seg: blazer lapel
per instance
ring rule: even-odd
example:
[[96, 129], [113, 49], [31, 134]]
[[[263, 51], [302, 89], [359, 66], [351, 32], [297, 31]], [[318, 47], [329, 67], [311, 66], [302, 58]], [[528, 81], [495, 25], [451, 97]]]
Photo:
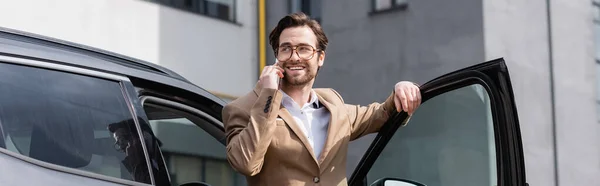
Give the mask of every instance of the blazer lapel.
[[321, 95], [317, 94], [320, 103], [321, 103], [327, 108], [330, 113], [330, 117], [327, 135], [325, 145], [318, 160], [320, 167], [327, 167], [327, 164], [332, 160], [333, 156], [329, 156], [330, 153], [335, 153], [339, 149], [340, 145], [335, 145], [338, 140], [339, 135], [343, 131], [339, 131], [341, 123], [340, 123], [338, 118], [339, 116], [339, 111], [337, 107], [333, 104], [325, 100]]
[[279, 111], [278, 115], [283, 119], [288, 127], [293, 131], [303, 144], [304, 147], [308, 150], [315, 162], [317, 162], [317, 159], [311, 145], [310, 144], [307, 140], [307, 138], [299, 127], [298, 125], [293, 118], [293, 116], [282, 106]]

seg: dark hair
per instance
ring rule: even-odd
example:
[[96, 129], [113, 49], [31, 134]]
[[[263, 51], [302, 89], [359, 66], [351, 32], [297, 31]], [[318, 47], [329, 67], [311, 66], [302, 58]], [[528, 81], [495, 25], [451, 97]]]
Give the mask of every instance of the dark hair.
[[280, 36], [284, 29], [293, 27], [304, 26], [308, 26], [313, 32], [316, 36], [317, 40], [317, 48], [325, 52], [328, 42], [328, 40], [326, 36], [319, 23], [302, 12], [294, 13], [288, 15], [284, 17], [279, 21], [277, 25], [271, 32], [269, 36], [269, 42], [272, 47], [274, 52], [276, 53], [279, 46], [279, 42]]

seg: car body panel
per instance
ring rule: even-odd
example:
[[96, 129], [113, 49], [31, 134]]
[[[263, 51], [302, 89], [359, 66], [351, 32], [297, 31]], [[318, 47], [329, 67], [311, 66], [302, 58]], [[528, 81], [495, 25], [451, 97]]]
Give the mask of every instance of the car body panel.
[[[149, 185], [110, 177], [87, 172], [75, 169], [65, 168], [64, 167], [47, 163], [23, 156], [4, 149], [0, 149], [0, 175], [0, 182], [4, 185], [49, 185], [74, 186], [78, 185], [95, 186], [107, 186], [130, 185]], [[74, 174], [75, 171], [79, 174]]]

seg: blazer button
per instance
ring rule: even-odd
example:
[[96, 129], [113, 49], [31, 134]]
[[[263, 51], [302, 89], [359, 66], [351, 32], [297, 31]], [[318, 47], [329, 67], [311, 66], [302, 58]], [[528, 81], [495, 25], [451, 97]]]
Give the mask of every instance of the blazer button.
[[320, 180], [319, 177], [314, 177], [313, 180], [314, 183], [319, 183]]

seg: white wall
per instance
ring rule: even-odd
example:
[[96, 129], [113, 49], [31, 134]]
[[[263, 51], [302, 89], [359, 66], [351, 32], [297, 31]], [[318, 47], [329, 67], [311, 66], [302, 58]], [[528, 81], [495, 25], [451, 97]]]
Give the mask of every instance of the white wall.
[[600, 148], [600, 136], [596, 113], [596, 72], [596, 67], [594, 49], [593, 14], [591, 1], [585, 0], [576, 1], [570, 0], [551, 0], [551, 8], [553, 51], [553, 60], [555, 76], [556, 97], [557, 133], [557, 147], [559, 178], [559, 185], [563, 186], [572, 185], [600, 185]]
[[[256, 0], [237, 0], [237, 19], [240, 24], [225, 23], [220, 20], [209, 18], [199, 20], [197, 15], [187, 14], [182, 14], [177, 10], [166, 7], [160, 8], [159, 14], [161, 24], [160, 31], [160, 60], [163, 65], [193, 80], [203, 87], [209, 90], [216, 90], [237, 96], [241, 96], [251, 90], [257, 81], [258, 75], [257, 13]], [[188, 65], [196, 65], [193, 69]]]
[[539, 185], [550, 186], [554, 185], [554, 158], [550, 87], [549, 75], [548, 38], [545, 9], [546, 5], [544, 0], [528, 1], [506, 1], [484, 0], [484, 37], [486, 52], [486, 60], [502, 57], [507, 61], [518, 111], [524, 149], [527, 182], [531, 185]]
[[[484, 35], [487, 60], [505, 56], [511, 76], [518, 109], [524, 148], [527, 179], [530, 185], [589, 185], [593, 183], [600, 183], [600, 167], [597, 166], [600, 162], [598, 125], [596, 121], [594, 65], [591, 1], [550, 0], [551, 10], [552, 54], [550, 58], [547, 6], [547, 0], [523, 1], [506, 1], [484, 0]], [[554, 70], [554, 81], [556, 117], [556, 136], [554, 134], [552, 124], [550, 70], [551, 58]], [[552, 139], [556, 138], [556, 150]], [[557, 166], [558, 176], [554, 175]], [[554, 163], [556, 153], [558, 162]]]
[[0, 26], [34, 33], [65, 40], [103, 49], [159, 64], [171, 69], [187, 78], [194, 83], [208, 90], [236, 96], [242, 95], [253, 87], [256, 80], [258, 62], [257, 57], [256, 0], [238, 0], [236, 9], [238, 23], [236, 24], [200, 15], [190, 13], [148, 2], [137, 0], [23, 0], [16, 1], [6, 0], [0, 0]]

